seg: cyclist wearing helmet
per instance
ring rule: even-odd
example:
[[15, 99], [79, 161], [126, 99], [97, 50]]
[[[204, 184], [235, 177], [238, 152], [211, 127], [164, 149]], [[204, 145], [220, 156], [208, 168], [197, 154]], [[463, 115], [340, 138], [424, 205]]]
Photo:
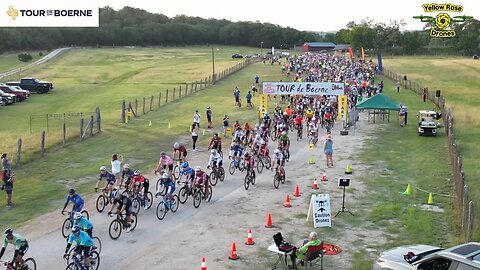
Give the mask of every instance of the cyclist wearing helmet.
[[245, 165], [247, 172], [250, 171], [252, 172], [254, 177], [255, 177], [255, 162], [253, 157], [246, 151], [243, 155], [243, 160], [244, 158]]
[[186, 145], [181, 144], [177, 142], [175, 142], [173, 146], [173, 148], [172, 157], [175, 158], [177, 152], [178, 154], [178, 158], [180, 161], [184, 161], [186, 158], [187, 154], [187, 150], [185, 146]]
[[14, 263], [15, 265], [15, 269], [22, 269], [18, 267], [23, 266], [24, 262], [23, 257], [28, 250], [28, 243], [26, 239], [19, 234], [14, 234], [12, 229], [9, 228], [5, 230], [2, 248], [0, 251], [0, 259], [1, 259], [5, 252], [6, 248], [9, 243], [15, 246], [15, 248], [14, 255], [12, 261], [8, 263], [12, 268]]
[[134, 193], [138, 193], [139, 192], [143, 189], [143, 193], [144, 209], [148, 209], [149, 202], [148, 199], [147, 195], [149, 187], [149, 180], [143, 176], [139, 170], [135, 170], [134, 172], [134, 176], [132, 179], [132, 183], [130, 184], [130, 188], [133, 189]]
[[272, 160], [271, 169], [273, 172], [274, 168], [280, 170], [280, 172], [284, 172], [283, 169], [283, 165], [284, 167], [285, 160], [283, 155], [279, 149], [275, 149], [271, 159]]
[[67, 241], [67, 245], [65, 250], [64, 257], [68, 256], [68, 252], [73, 242], [75, 242], [76, 246], [73, 254], [83, 254], [85, 268], [81, 270], [87, 270], [91, 267], [89, 255], [94, 243], [93, 239], [85, 232], [81, 230], [80, 226], [73, 226], [71, 232]]
[[84, 201], [82, 197], [78, 194], [76, 193], [75, 189], [71, 188], [69, 191], [69, 195], [67, 195], [66, 201], [63, 208], [62, 207], [61, 213], [63, 214], [64, 211], [70, 201], [72, 201], [73, 204], [72, 213], [77, 212], [81, 212], [81, 209], [82, 211], [84, 205]]
[[[122, 175], [121, 180], [122, 178], [122, 182], [125, 187], [129, 186], [134, 175], [134, 171], [131, 169], [129, 164], [124, 164], [123, 166]], [[125, 179], [126, 177], [126, 181]]]
[[264, 139], [262, 138], [260, 134], [257, 134], [255, 137], [254, 141], [253, 139], [253, 148], [254, 152], [257, 151], [258, 151], [266, 145], [266, 143]]
[[233, 155], [231, 156], [238, 159], [236, 160], [240, 160], [240, 158], [243, 154], [244, 149], [241, 146], [237, 141], [233, 141], [231, 145], [231, 152]]
[[78, 226], [84, 231], [92, 238], [93, 238], [93, 224], [79, 212], [76, 212], [73, 217], [74, 220], [73, 225], [74, 226]]
[[313, 117], [314, 113], [311, 108], [308, 108], [305, 114], [306, 114], [307, 122], [308, 123], [310, 122]]
[[217, 166], [217, 168], [222, 167], [222, 158], [220, 154], [214, 149], [212, 149], [211, 152], [208, 163], [207, 164], [207, 168], [210, 168], [211, 165]]
[[[161, 179], [161, 182], [166, 189], [166, 193], [168, 201], [172, 202], [173, 200], [173, 193], [175, 190], [175, 185], [174, 181], [170, 177], [168, 173], [164, 173]], [[156, 196], [156, 197], [161, 194], [159, 193], [157, 193]], [[167, 204], [167, 208], [171, 206]]]
[[289, 148], [290, 144], [290, 140], [288, 136], [286, 131], [283, 131], [280, 136], [278, 142], [278, 148], [285, 151], [286, 153], [286, 161], [288, 161], [289, 155], [290, 157]]
[[165, 152], [161, 152], [160, 158], [156, 169], [155, 171], [155, 175], [156, 174], [165, 170], [168, 168], [169, 173], [172, 174], [173, 170], [173, 164], [174, 162], [172, 158], [167, 155], [166, 154]]
[[112, 215], [112, 211], [118, 203], [116, 214], [121, 213], [125, 210], [125, 216], [127, 223], [127, 227], [126, 232], [130, 232], [131, 228], [130, 226], [132, 221], [131, 219], [132, 209], [131, 210], [132, 205], [132, 201], [129, 197], [122, 194], [121, 190], [118, 190], [114, 191], [114, 197], [112, 205], [110, 210], [107, 215], [111, 216]]
[[[180, 173], [181, 174], [186, 176], [186, 180], [191, 184], [189, 185], [193, 185], [193, 182], [195, 178], [195, 172], [193, 168], [189, 167], [189, 165], [187, 161], [183, 162], [181, 166]], [[179, 183], [181, 182], [176, 182]]]
[[204, 193], [207, 198], [209, 194], [209, 188], [208, 190], [209, 182], [209, 176], [206, 172], [202, 170], [200, 166], [196, 166], [195, 170], [196, 180], [194, 184], [195, 184], [195, 186], [201, 187], [203, 184], [204, 189]]
[[208, 146], [208, 150], [213, 149], [218, 150], [216, 151], [221, 152], [222, 148], [222, 143], [221, 139], [218, 135], [218, 133], [214, 133], [213, 137], [212, 137]]
[[99, 185], [102, 179], [105, 179], [105, 184], [104, 188], [109, 192], [112, 192], [114, 186], [116, 182], [116, 180], [115, 175], [107, 171], [107, 169], [105, 166], [101, 166], [100, 168], [100, 172], [98, 180], [96, 186], [95, 191], [97, 191], [99, 187]]

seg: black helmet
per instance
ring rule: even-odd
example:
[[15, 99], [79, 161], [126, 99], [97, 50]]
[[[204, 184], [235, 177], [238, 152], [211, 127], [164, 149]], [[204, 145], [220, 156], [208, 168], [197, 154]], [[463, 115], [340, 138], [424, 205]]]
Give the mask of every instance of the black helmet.
[[74, 188], [72, 188], [69, 190], [69, 194], [74, 194], [76, 192]]
[[13, 234], [13, 230], [11, 228], [7, 228], [4, 233], [5, 236], [9, 236]]

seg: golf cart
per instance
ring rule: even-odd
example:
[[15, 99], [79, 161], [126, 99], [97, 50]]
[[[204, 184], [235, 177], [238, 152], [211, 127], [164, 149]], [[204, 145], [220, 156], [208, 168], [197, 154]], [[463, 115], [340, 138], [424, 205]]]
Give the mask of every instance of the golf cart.
[[420, 110], [418, 114], [419, 123], [418, 126], [418, 132], [419, 136], [425, 135], [429, 135], [436, 136], [437, 134], [438, 123], [437, 120], [438, 120], [437, 113], [434, 111], [424, 110]]

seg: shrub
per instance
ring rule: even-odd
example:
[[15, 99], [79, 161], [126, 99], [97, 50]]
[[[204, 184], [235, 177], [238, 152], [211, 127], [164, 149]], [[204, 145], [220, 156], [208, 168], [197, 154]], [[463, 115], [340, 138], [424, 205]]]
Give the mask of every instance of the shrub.
[[20, 53], [22, 54], [18, 54], [18, 59], [23, 62], [28, 62], [32, 60], [33, 58], [30, 53]]
[[38, 54], [40, 57], [43, 56], [43, 52], [39, 52]]

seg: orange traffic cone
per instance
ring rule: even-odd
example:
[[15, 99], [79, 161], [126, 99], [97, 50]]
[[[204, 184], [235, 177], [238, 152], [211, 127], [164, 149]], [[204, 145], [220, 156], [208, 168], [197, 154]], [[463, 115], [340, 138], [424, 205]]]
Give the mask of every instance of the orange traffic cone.
[[201, 267], [200, 270], [207, 270], [206, 262], [204, 257], [202, 257]]
[[299, 187], [297, 183], [295, 190], [294, 195], [296, 197], [297, 197], [301, 196], [299, 191]]
[[267, 228], [271, 228], [273, 227], [271, 215], [269, 212], [268, 215], [267, 222], [265, 226]]
[[229, 258], [229, 259], [234, 260], [240, 259], [239, 258], [236, 252], [236, 246], [235, 242], [233, 242], [230, 255]]
[[312, 185], [312, 189], [319, 189], [317, 181], [317, 177], [315, 177]]
[[286, 196], [286, 200], [284, 204], [284, 207], [291, 207], [290, 201], [290, 197], [288, 193]]
[[247, 245], [253, 245], [256, 243], [253, 240], [251, 229], [249, 229], [248, 232], [247, 241], [244, 243]]
[[328, 181], [326, 175], [326, 174], [324, 171], [321, 179], [321, 181]]

